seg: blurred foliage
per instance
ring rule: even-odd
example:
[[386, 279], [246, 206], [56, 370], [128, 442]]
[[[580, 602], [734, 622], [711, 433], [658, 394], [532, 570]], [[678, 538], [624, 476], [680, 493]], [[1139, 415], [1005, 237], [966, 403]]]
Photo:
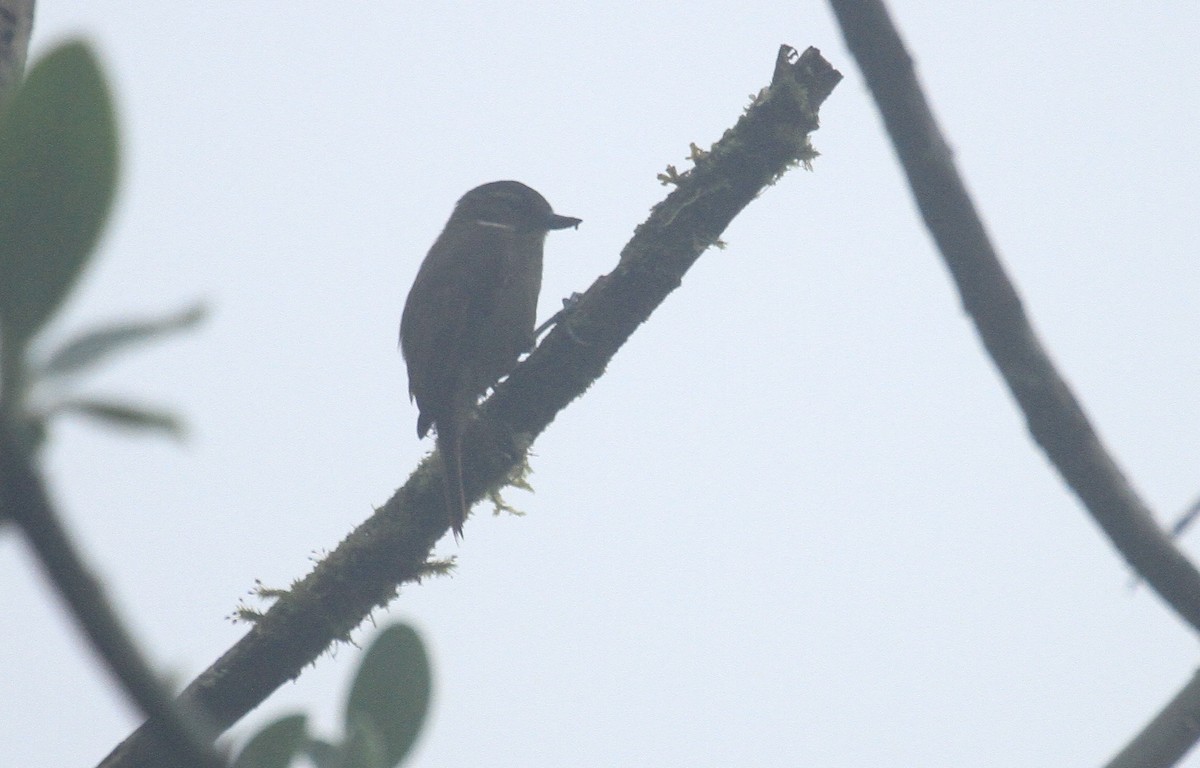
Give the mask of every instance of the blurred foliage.
[[198, 306], [162, 318], [122, 322], [89, 330], [38, 360], [30, 353], [31, 343], [57, 313], [94, 254], [115, 196], [118, 168], [118, 135], [112, 100], [103, 74], [90, 48], [81, 41], [63, 43], [36, 62], [0, 117], [0, 417], [11, 421], [32, 450], [41, 442], [50, 416], [74, 412], [113, 425], [180, 435], [182, 427], [173, 415], [132, 403], [74, 395], [68, 392], [76, 376], [94, 369], [115, 353], [166, 334], [195, 326], [204, 315]]
[[117, 172], [117, 138], [112, 103], [102, 74], [90, 50], [81, 42], [71, 42], [52, 51], [34, 65], [0, 121], [0, 272], [0, 317], [5, 343], [21, 349], [54, 313], [77, 280], [94, 247], [113, 202]]
[[301, 755], [318, 768], [392, 768], [400, 764], [410, 752], [418, 737], [429, 708], [432, 676], [430, 663], [423, 643], [414, 629], [404, 624], [394, 624], [380, 632], [365, 653], [353, 681], [344, 712], [344, 735], [341, 743], [333, 743], [308, 735], [306, 715], [300, 714], [287, 715], [264, 727], [247, 742], [234, 763], [234, 768], [287, 768]]
[[[119, 322], [88, 330], [44, 354], [35, 354], [32, 343], [58, 312], [92, 258], [115, 195], [118, 163], [116, 120], [109, 91], [95, 57], [85, 43], [68, 41], [35, 62], [18, 91], [0, 115], [0, 419], [15, 427], [30, 452], [42, 442], [49, 419], [59, 413], [76, 413], [113, 425], [180, 434], [182, 426], [173, 415], [132, 403], [71, 394], [75, 380], [121, 352], [165, 335], [194, 327], [204, 316], [203, 308], [193, 307], [159, 318]], [[252, 737], [236, 760], [237, 768], [286, 768], [299, 755], [320, 768], [391, 768], [401, 762], [414, 746], [429, 708], [432, 675], [425, 647], [413, 628], [398, 624], [382, 631], [364, 654], [347, 699], [343, 742], [333, 744], [308, 735], [305, 715], [284, 716]]]

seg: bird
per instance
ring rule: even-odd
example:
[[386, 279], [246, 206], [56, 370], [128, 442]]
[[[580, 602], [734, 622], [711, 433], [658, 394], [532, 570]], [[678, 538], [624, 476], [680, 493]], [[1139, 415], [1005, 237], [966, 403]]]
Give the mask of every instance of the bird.
[[550, 230], [577, 228], [582, 219], [556, 214], [543, 195], [521, 182], [506, 180], [482, 184], [463, 195], [419, 268], [404, 305], [400, 327], [400, 347], [407, 370], [410, 399], [418, 404], [417, 436], [423, 439], [433, 426], [442, 463], [446, 507], [456, 541], [461, 539], [467, 508], [462, 479], [462, 434], [481, 396], [514, 369], [520, 356], [534, 347], [537, 300], [541, 288], [544, 240]]

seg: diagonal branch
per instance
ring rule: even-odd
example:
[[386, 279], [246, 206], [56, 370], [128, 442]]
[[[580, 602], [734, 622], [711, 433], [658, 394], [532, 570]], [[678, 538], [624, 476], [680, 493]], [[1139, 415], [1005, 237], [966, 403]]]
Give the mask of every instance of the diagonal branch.
[[68, 607], [79, 628], [129, 697], [145, 714], [154, 716], [159, 738], [170, 747], [180, 764], [194, 768], [222, 768], [227, 764], [210, 747], [211, 734], [206, 734], [204, 724], [175, 705], [168, 688], [153, 671], [108, 600], [98, 580], [91, 574], [53, 507], [39, 473], [32, 463], [27, 446], [10, 420], [0, 417], [0, 521], [11, 520], [20, 528], [37, 557], [46, 576]]
[[1200, 736], [1200, 671], [1192, 676], [1186, 684], [1158, 714], [1144, 727], [1142, 731], [1107, 764], [1104, 768], [1168, 768], [1177, 764], [1194, 746]]
[[[807, 135], [818, 127], [817, 110], [842, 77], [812, 47], [802, 55], [783, 45], [770, 87], [763, 90], [739, 121], [708, 152], [694, 151], [695, 169], [679, 175], [671, 168], [667, 177], [677, 188], [655, 207], [622, 252], [617, 268], [594, 284], [560, 324], [482, 406], [479, 419], [467, 430], [464, 442], [464, 489], [471, 502], [512, 478], [524, 465], [526, 449], [555, 416], [601, 375], [612, 356], [673, 289], [679, 286], [683, 275], [746, 205], [790, 168], [815, 156]], [[214, 723], [226, 728], [319, 656], [334, 640], [343, 639], [374, 609], [389, 603], [401, 583], [418, 581], [432, 569], [427, 561], [434, 545], [448, 530], [436, 455], [425, 460], [391, 499], [256, 622], [248, 634], [195, 680], [181, 695], [183, 702], [206, 712]], [[160, 768], [177, 765], [171, 754], [157, 747], [149, 724], [144, 724], [110, 754], [101, 766]]]
[[954, 164], [951, 153], [917, 81], [912, 61], [880, 0], [830, 0], [849, 47], [861, 67], [904, 168], [919, 208], [957, 285], [964, 304], [986, 348], [1025, 415], [1031, 434], [1122, 555], [1184, 620], [1200, 630], [1200, 574], [1165, 535], [1100, 440], [1083, 409], [1036, 336], [1015, 289], [1004, 270]]

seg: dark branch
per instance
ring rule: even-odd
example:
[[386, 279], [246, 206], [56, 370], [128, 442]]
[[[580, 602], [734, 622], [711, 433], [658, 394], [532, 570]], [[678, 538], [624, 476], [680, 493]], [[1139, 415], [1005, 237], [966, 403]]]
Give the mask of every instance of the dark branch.
[[138, 707], [155, 723], [155, 733], [177, 757], [176, 764], [193, 768], [219, 768], [226, 765], [210, 748], [211, 733], [203, 733], [197, 719], [182, 714], [165, 686], [152, 671], [114, 611], [97, 581], [88, 571], [51, 505], [41, 478], [30, 462], [20, 440], [5, 420], [0, 420], [0, 519], [10, 520], [19, 526], [29, 542], [49, 580], [69, 607], [72, 616], [119, 683]]
[[1200, 673], [1196, 673], [1166, 706], [1105, 768], [1168, 768], [1177, 764], [1195, 744], [1200, 737]]
[[[807, 135], [817, 128], [817, 110], [842, 77], [813, 48], [800, 55], [787, 46], [781, 49], [772, 84], [708, 153], [695, 152], [695, 169], [670, 176], [677, 189], [656, 206], [623, 251], [616, 269], [596, 282], [530, 357], [488, 399], [464, 440], [464, 485], [468, 500], [480, 500], [487, 490], [501, 486], [524, 466], [526, 448], [564, 408], [601, 375], [614, 353], [670, 292], [679, 286], [683, 275], [745, 206], [791, 167], [814, 157]], [[338, 548], [257, 621], [249, 633], [186, 689], [182, 700], [203, 710], [220, 726], [228, 727], [286, 681], [295, 677], [334, 641], [345, 638], [374, 608], [386, 605], [396, 594], [397, 585], [418, 580], [430, 570], [427, 561], [433, 546], [448, 530], [437, 459], [426, 459], [383, 508], [348, 536]], [[177, 764], [169, 753], [158, 749], [146, 724], [109, 755], [102, 766], [161, 768]]]
[[917, 81], [912, 63], [882, 3], [875, 0], [830, 0], [849, 47], [856, 58], [882, 114], [920, 210], [957, 285], [965, 307], [974, 322], [984, 344], [1025, 415], [1033, 437], [1123, 556], [1188, 623], [1200, 630], [1200, 574], [1164, 534], [1104, 446], [1066, 382], [1060, 376], [1032, 328], [1015, 289], [1004, 270], [954, 164], [953, 159]]

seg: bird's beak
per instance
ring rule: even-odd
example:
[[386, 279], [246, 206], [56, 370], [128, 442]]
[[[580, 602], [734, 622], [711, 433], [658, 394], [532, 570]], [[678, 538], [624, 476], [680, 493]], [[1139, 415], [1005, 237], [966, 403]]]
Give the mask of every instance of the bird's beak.
[[548, 230], [553, 230], [569, 228], [577, 228], [582, 220], [578, 218], [563, 216], [553, 213], [545, 225]]

